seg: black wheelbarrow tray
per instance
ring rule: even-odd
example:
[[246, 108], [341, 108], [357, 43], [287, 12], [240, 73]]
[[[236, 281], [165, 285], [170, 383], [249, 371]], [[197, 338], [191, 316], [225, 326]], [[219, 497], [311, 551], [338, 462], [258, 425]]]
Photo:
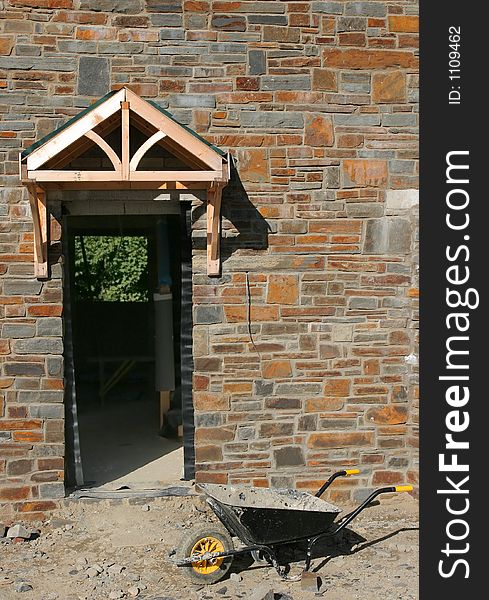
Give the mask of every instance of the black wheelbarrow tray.
[[[263, 557], [275, 568], [282, 579], [292, 579], [287, 574], [287, 568], [278, 563], [276, 547], [306, 542], [306, 561], [304, 571], [308, 571], [311, 564], [312, 550], [316, 543], [327, 537], [336, 535], [343, 529], [377, 496], [384, 493], [412, 491], [412, 486], [396, 486], [380, 488], [374, 491], [352, 512], [339, 521], [334, 521], [342, 509], [319, 498], [337, 477], [359, 474], [358, 469], [335, 472], [321, 487], [315, 495], [296, 490], [259, 488], [205, 484], [200, 485], [206, 495], [206, 501], [223, 525], [210, 523], [192, 528], [182, 540], [178, 549], [175, 564], [184, 568], [187, 575], [194, 581], [208, 584], [218, 582], [230, 568], [234, 556], [250, 552], [255, 559]], [[244, 547], [234, 548], [232, 537], [238, 538]]]

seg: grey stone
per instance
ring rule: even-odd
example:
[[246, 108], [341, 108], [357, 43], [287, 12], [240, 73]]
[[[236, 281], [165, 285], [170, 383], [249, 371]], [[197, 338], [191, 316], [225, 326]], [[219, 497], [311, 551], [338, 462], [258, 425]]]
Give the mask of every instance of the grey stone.
[[274, 449], [274, 455], [276, 467], [286, 467], [301, 466], [305, 465], [305, 461], [303, 451], [301, 447], [295, 446], [290, 446], [288, 447]]
[[261, 82], [261, 89], [264, 91], [287, 90], [298, 90], [302, 91], [311, 89], [311, 77], [309, 76], [298, 75], [290, 76], [263, 76]]
[[196, 427], [214, 427], [218, 426], [222, 424], [222, 416], [218, 413], [199, 413], [195, 415], [195, 423]]
[[160, 31], [159, 37], [161, 41], [168, 40], [181, 40], [185, 39], [185, 33], [184, 29], [177, 29], [165, 28]]
[[349, 307], [352, 309], [366, 309], [364, 310], [372, 309], [376, 309], [378, 306], [378, 302], [377, 298], [373, 297], [361, 297], [355, 296], [350, 298]]
[[22, 279], [4, 279], [4, 294], [7, 295], [35, 296], [40, 294], [42, 287], [42, 282], [36, 280]]
[[174, 14], [167, 13], [163, 13], [159, 14], [150, 14], [150, 19], [152, 26], [161, 27], [178, 27], [182, 26], [183, 18], [181, 14], [173, 13]]
[[248, 55], [249, 59], [249, 73], [252, 75], [260, 75], [266, 73], [266, 55], [265, 51], [261, 50], [250, 50]]
[[333, 116], [335, 125], [341, 125], [350, 126], [376, 126], [380, 125], [380, 114], [357, 113], [359, 114], [336, 114]]
[[381, 217], [384, 212], [384, 208], [383, 204], [370, 202], [363, 202], [361, 203], [348, 203], [346, 206], [347, 216], [355, 218], [362, 218]]
[[302, 129], [304, 126], [304, 118], [302, 113], [296, 112], [270, 112], [264, 111], [256, 112], [248, 111], [241, 114], [241, 123], [244, 127], [255, 128], [279, 128]]
[[63, 419], [65, 410], [63, 404], [57, 403], [59, 404], [52, 404], [30, 405], [29, 408], [29, 413], [30, 417], [35, 418], [59, 419]]
[[109, 41], [105, 42], [98, 42], [98, 49], [99, 53], [103, 54], [118, 55], [122, 55], [126, 54], [129, 55], [138, 54], [142, 52], [144, 48], [144, 44], [139, 42], [114, 42]]
[[108, 92], [110, 85], [109, 62], [108, 58], [81, 56], [79, 65], [78, 86], [78, 94], [89, 96], [102, 96]]
[[38, 336], [53, 337], [58, 337], [62, 336], [63, 332], [63, 325], [61, 317], [46, 317], [38, 319], [37, 324], [37, 332]]
[[170, 97], [170, 105], [179, 108], [215, 108], [216, 102], [215, 97], [210, 95], [202, 94], [175, 94]]
[[31, 534], [22, 524], [16, 524], [8, 528], [7, 534], [6, 538], [17, 538], [30, 539]]
[[270, 0], [264, 1], [248, 1], [240, 3], [236, 3], [236, 7], [233, 7], [233, 12], [240, 13], [240, 12], [256, 14], [257, 13], [285, 13], [286, 9], [285, 3], [277, 2], [270, 2]]
[[246, 31], [247, 26], [246, 23], [246, 18], [244, 17], [220, 15], [212, 15], [211, 26], [218, 29], [222, 29], [228, 31]]
[[324, 171], [324, 178], [323, 183], [325, 188], [330, 189], [338, 189], [340, 186], [340, 171], [339, 167], [327, 167]]
[[419, 203], [419, 190], [415, 189], [410, 189], [406, 190], [386, 190], [386, 206], [388, 210], [407, 210], [418, 205]]
[[[141, 12], [143, 8], [143, 0], [81, 0], [80, 5], [80, 10], [86, 10], [108, 12], [113, 12], [127, 14], [136, 14]], [[155, 0], [145, 0], [148, 5], [155, 2]], [[162, 0], [158, 0], [160, 4], [164, 2]]]
[[251, 24], [268, 24], [277, 25], [282, 26], [280, 25], [286, 26], [288, 23], [288, 18], [284, 15], [271, 15], [256, 14], [248, 16], [248, 22]]
[[367, 221], [366, 236], [364, 246], [364, 253], [369, 254], [408, 254], [411, 248], [411, 239], [412, 235], [410, 222], [406, 219], [393, 217], [388, 217], [380, 219], [370, 219]]
[[336, 25], [337, 32], [361, 31], [365, 31], [367, 27], [367, 19], [364, 17], [338, 17]]
[[4, 538], [6, 534], [7, 528], [3, 523], [0, 523], [0, 538]]
[[2, 326], [2, 338], [18, 339], [19, 338], [29, 338], [34, 337], [35, 333], [35, 326], [28, 324], [15, 324], [7, 323]]
[[15, 47], [15, 52], [17, 56], [40, 56], [41, 52], [41, 48], [37, 46], [31, 45], [17, 44]]
[[148, 12], [155, 11], [153, 12], [170, 13], [181, 13], [183, 10], [183, 4], [182, 0], [146, 0], [146, 9]]
[[386, 16], [387, 12], [387, 7], [385, 3], [377, 2], [348, 2], [346, 4], [345, 15], [361, 15], [369, 17], [382, 17]]
[[44, 368], [43, 364], [39, 363], [15, 362], [10, 363], [6, 363], [4, 367], [4, 371], [5, 375], [10, 376], [23, 376], [40, 377], [44, 375]]
[[238, 440], [243, 441], [255, 439], [256, 435], [256, 432], [254, 427], [250, 426], [242, 426], [237, 428], [237, 438]]
[[389, 163], [389, 172], [396, 174], [406, 174], [410, 175], [414, 174], [415, 165], [415, 161], [411, 160], [391, 160]]
[[79, 54], [83, 53], [88, 54], [95, 54], [97, 51], [97, 43], [93, 41], [77, 40], [59, 40], [58, 43], [59, 52], [63, 52]]
[[65, 495], [65, 488], [63, 483], [43, 483], [39, 485], [39, 492], [40, 498], [47, 499], [54, 499], [63, 498]]
[[312, 2], [312, 10], [313, 12], [332, 14], [340, 15], [343, 14], [344, 6], [345, 5], [341, 2], [314, 1], [316, 2]]
[[63, 343], [61, 339], [57, 338], [33, 338], [27, 339], [15, 340], [13, 343], [14, 351], [19, 354], [62, 354], [63, 350]]
[[407, 126], [413, 126], [413, 127], [417, 125], [417, 115], [412, 113], [396, 113], [392, 114], [384, 114], [382, 117], [382, 126], [389, 126], [394, 127], [398, 126], [400, 127]]
[[194, 308], [194, 324], [211, 324], [222, 323], [224, 320], [224, 311], [222, 306], [218, 305], [200, 305]]
[[28, 592], [32, 590], [33, 590], [33, 586], [25, 582], [20, 582], [15, 585], [15, 591], [19, 593]]
[[63, 357], [47, 357], [46, 361], [47, 371], [48, 375], [53, 376], [57, 376], [61, 374], [63, 370]]
[[304, 415], [299, 418], [298, 425], [298, 431], [317, 431], [317, 414], [307, 414], [309, 415]]
[[273, 384], [274, 383], [261, 380], [255, 380], [254, 386], [255, 390], [255, 395], [262, 397], [265, 396], [272, 394], [273, 390]]
[[274, 488], [286, 489], [288, 488], [290, 489], [294, 487], [293, 481], [292, 477], [285, 476], [279, 475], [281, 476], [271, 476], [270, 481], [271, 479], [271, 487]]
[[302, 395], [317, 394], [321, 393], [322, 387], [322, 383], [279, 383], [276, 388], [276, 392], [279, 396], [280, 394], [287, 395], [295, 395], [297, 394]]
[[245, 53], [247, 49], [247, 45], [240, 43], [214, 43], [210, 45], [210, 52], [223, 53]]
[[273, 591], [268, 584], [264, 584], [256, 588], [249, 596], [248, 594], [247, 600], [274, 600], [275, 596]]

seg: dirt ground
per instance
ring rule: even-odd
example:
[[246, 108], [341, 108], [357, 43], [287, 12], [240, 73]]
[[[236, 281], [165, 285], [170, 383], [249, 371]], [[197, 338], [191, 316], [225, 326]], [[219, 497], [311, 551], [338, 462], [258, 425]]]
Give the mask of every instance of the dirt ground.
[[[283, 582], [274, 569], [244, 557], [235, 560], [230, 573], [221, 581], [211, 586], [194, 585], [187, 580], [181, 568], [174, 566], [169, 555], [189, 528], [198, 523], [204, 523], [216, 520], [199, 496], [176, 497], [147, 500], [66, 500], [63, 508], [49, 522], [34, 524], [41, 530], [38, 539], [20, 543], [0, 539], [0, 600], [115, 600], [135, 597], [141, 600], [206, 600], [253, 599], [257, 589], [272, 590], [274, 600], [311, 600], [317, 596], [328, 600], [377, 600], [381, 597], [403, 600], [418, 599], [418, 535], [417, 502], [406, 494], [384, 500], [364, 511], [351, 525], [343, 540], [322, 550], [314, 561], [313, 568], [323, 578], [320, 593], [303, 590], [301, 582]], [[300, 573], [302, 562], [296, 561], [291, 564], [291, 576]]]

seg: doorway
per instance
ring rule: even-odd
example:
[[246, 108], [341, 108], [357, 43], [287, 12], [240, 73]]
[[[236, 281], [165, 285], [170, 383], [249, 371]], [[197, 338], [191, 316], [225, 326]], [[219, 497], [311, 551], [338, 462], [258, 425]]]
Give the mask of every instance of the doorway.
[[[188, 405], [183, 397], [182, 386], [188, 395], [189, 386], [185, 380], [186, 365], [182, 363], [182, 331], [186, 331], [188, 324], [181, 321], [187, 310], [183, 304], [189, 293], [182, 286], [188, 239], [181, 214], [129, 215], [69, 216], [64, 219], [65, 261], [65, 309], [66, 372], [67, 380], [67, 412], [67, 478], [70, 485], [145, 488], [184, 479], [184, 445], [193, 447], [193, 419], [188, 419], [185, 428], [183, 404]], [[186, 467], [185, 478], [193, 474]]]

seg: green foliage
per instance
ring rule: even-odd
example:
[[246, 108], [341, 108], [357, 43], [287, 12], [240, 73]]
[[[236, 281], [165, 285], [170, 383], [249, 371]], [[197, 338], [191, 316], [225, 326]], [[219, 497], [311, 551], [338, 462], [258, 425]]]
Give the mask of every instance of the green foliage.
[[148, 281], [148, 240], [144, 237], [122, 236], [75, 236], [75, 293], [77, 300], [132, 302], [145, 302], [149, 300]]

